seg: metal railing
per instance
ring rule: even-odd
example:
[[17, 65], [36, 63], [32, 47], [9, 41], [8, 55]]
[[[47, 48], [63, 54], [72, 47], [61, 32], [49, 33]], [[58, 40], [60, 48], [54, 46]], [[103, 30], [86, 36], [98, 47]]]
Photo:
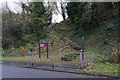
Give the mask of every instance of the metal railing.
[[[49, 27], [54, 33], [58, 35], [61, 39], [62, 41], [63, 39], [66, 40], [68, 39], [65, 37], [64, 37], [52, 28], [57, 24], [55, 23], [51, 24]], [[75, 45], [77, 43], [72, 42], [74, 41], [69, 40], [70, 44], [71, 45]]]
[[[29, 66], [27, 67], [37, 65], [40, 67], [41, 66], [45, 66], [54, 67], [52, 68], [56, 67], [60, 67], [63, 68], [61, 67], [68, 68], [76, 68], [74, 69], [82, 68], [87, 66], [91, 63], [93, 62], [93, 54], [94, 56], [93, 52], [84, 52], [84, 59], [82, 59], [82, 53], [80, 52], [70, 52], [68, 53], [70, 54], [61, 53], [63, 52], [60, 50], [64, 49], [69, 48], [69, 46], [70, 45], [66, 46], [62, 48], [59, 49], [61, 52], [49, 52], [49, 56], [48, 59], [46, 54], [48, 53], [45, 53], [41, 54], [41, 58], [39, 58], [39, 53], [37, 52], [28, 52], [24, 53], [24, 56], [20, 55], [16, 56], [17, 55], [13, 56], [3, 56], [9, 59], [6, 60], [8, 60], [12, 58], [12, 61], [21, 62], [22, 62], [26, 65], [24, 66]], [[68, 61], [62, 60], [62, 57], [68, 58], [68, 59], [70, 58], [73, 59]], [[58, 54], [62, 54], [63, 55], [58, 55]], [[76, 57], [74, 60], [74, 56]], [[67, 50], [69, 51], [69, 49]], [[66, 49], [65, 51], [67, 51]], [[65, 56], [66, 55], [68, 56]]]
[[[60, 57], [62, 53], [68, 52], [69, 54], [70, 49], [70, 45], [68, 45], [59, 49], [59, 55]], [[64, 50], [65, 49], [67, 50]], [[62, 50], [63, 50], [63, 51], [62, 52]]]

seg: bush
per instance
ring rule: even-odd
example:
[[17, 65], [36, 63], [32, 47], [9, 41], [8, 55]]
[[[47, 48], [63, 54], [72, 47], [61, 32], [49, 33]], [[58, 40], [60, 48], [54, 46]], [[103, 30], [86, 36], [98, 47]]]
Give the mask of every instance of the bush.
[[97, 62], [101, 62], [103, 63], [109, 60], [108, 59], [106, 56], [99, 54], [95, 54], [94, 57], [94, 61]]

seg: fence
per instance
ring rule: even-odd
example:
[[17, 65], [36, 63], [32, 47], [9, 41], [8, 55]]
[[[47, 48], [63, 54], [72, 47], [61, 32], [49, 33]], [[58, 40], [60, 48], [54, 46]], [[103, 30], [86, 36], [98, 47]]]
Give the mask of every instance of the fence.
[[[45, 48], [45, 52], [41, 47], [41, 56], [39, 59], [39, 51], [37, 49], [33, 50], [32, 51], [32, 52], [28, 50], [29, 51], [25, 53], [21, 53], [17, 54], [17, 53], [13, 51], [15, 53], [9, 53], [9, 56], [8, 54], [3, 56], [3, 61], [5, 57], [5, 60], [10, 60], [14, 61], [18, 62], [16, 61], [20, 61], [24, 63], [25, 63], [26, 67], [29, 64], [33, 65], [32, 66], [36, 64], [36, 65], [41, 66], [49, 66], [69, 68], [82, 68], [87, 66], [88, 64], [89, 66], [89, 63], [93, 62], [93, 52], [84, 52], [84, 58], [82, 61], [82, 52], [77, 52], [73, 50], [72, 49], [70, 46], [71, 45], [68, 45], [64, 47], [55, 49], [55, 47], [51, 47], [49, 44], [48, 57], [47, 59], [47, 53]], [[58, 51], [55, 51], [56, 50]]]
[[23, 54], [25, 55], [13, 56], [7, 56], [5, 57], [9, 59], [6, 60], [8, 60], [23, 62], [25, 66], [32, 66], [36, 65], [40, 67], [41, 66], [46, 66], [55, 67], [72, 68], [76, 69], [83, 68], [87, 66], [92, 62], [93, 62], [93, 53], [91, 52], [84, 52], [84, 58], [82, 61], [82, 53], [76, 52], [78, 53], [74, 52], [69, 52], [68, 54], [64, 53], [63, 52], [60, 56], [59, 53], [60, 52], [49, 52], [49, 56], [47, 59], [47, 53], [42, 53], [40, 59], [39, 56], [39, 52], [27, 52], [25, 53]]

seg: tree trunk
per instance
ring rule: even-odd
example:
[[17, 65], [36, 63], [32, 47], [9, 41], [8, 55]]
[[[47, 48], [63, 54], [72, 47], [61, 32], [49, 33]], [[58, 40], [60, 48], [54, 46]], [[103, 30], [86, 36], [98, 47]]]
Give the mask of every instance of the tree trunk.
[[61, 7], [62, 15], [64, 22], [66, 20], [65, 9], [63, 6], [62, 2], [61, 4]]
[[93, 10], [91, 19], [90, 28], [93, 29], [98, 26], [98, 22], [97, 11], [97, 4], [96, 3], [92, 3], [92, 10]]

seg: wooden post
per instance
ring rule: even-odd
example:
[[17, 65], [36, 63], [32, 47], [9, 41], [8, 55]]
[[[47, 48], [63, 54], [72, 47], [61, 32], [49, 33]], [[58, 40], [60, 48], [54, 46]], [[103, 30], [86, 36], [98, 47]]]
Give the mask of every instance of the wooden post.
[[39, 45], [39, 59], [41, 57], [41, 53], [40, 42]]

